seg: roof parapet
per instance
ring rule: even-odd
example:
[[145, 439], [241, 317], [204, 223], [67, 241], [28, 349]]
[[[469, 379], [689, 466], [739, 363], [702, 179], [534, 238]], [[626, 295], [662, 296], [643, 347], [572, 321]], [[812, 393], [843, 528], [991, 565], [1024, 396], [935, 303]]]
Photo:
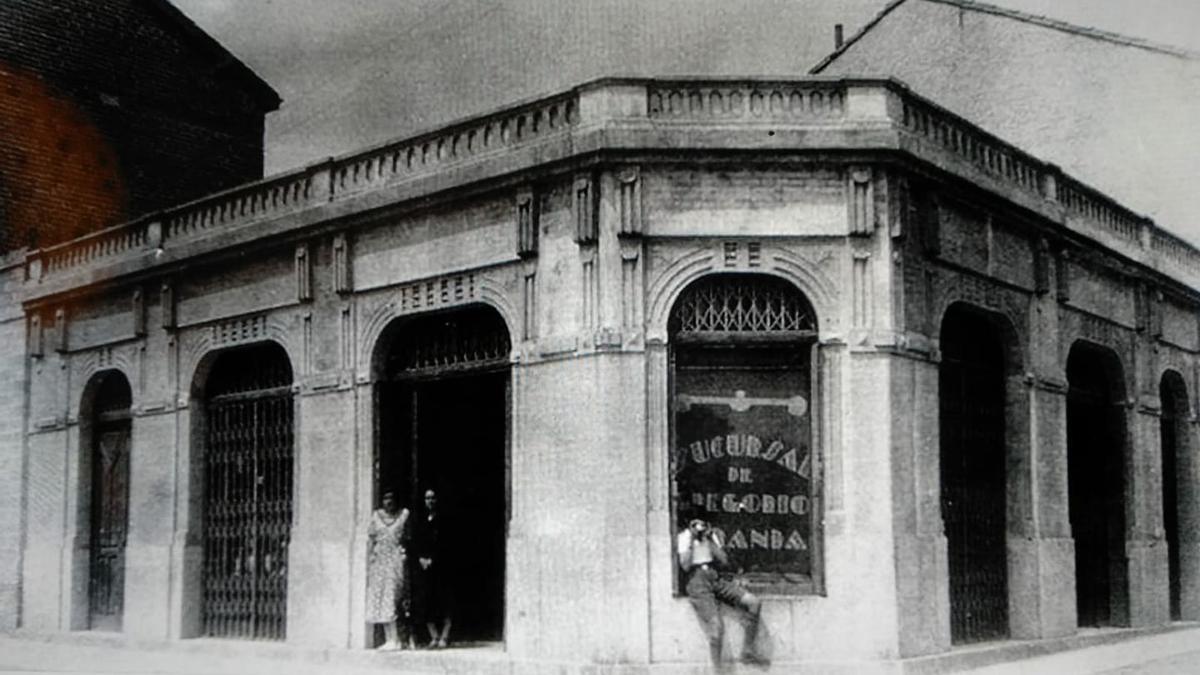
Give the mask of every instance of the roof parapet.
[[[384, 192], [393, 203], [424, 196], [423, 179], [476, 167], [463, 181], [488, 179], [487, 163], [512, 155], [520, 161], [504, 165], [510, 172], [544, 163], [552, 146], [558, 158], [605, 149], [729, 149], [794, 151], [839, 149], [837, 137], [824, 141], [810, 133], [813, 145], [795, 145], [799, 132], [874, 130], [888, 133], [891, 140], [853, 149], [906, 152], [1001, 194], [1130, 259], [1172, 276], [1194, 289], [1200, 289], [1200, 251], [1081, 182], [914, 93], [896, 80], [836, 78], [605, 78], [558, 93], [228, 190], [49, 248], [28, 253], [29, 298], [48, 296], [96, 278], [95, 267], [154, 268], [165, 251], [195, 252], [198, 242], [215, 249], [235, 241], [218, 235], [237, 231], [241, 242], [263, 234], [259, 226], [339, 203], [343, 216], [357, 198]], [[754, 145], [714, 145], [712, 132], [753, 132]], [[608, 134], [585, 143], [587, 134]], [[621, 131], [629, 135], [616, 143]]]

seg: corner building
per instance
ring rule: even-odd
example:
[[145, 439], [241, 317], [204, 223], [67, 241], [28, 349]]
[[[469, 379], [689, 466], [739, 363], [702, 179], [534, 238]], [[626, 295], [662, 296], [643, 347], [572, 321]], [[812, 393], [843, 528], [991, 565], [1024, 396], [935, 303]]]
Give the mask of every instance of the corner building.
[[367, 522], [383, 488], [396, 489], [410, 508], [433, 486], [452, 530], [456, 638], [517, 665], [673, 672], [705, 661], [705, 640], [680, 586], [671, 546], [683, 511], [700, 508], [723, 531], [761, 596], [777, 669], [881, 670], [970, 641], [1060, 638], [1088, 625], [1151, 626], [1200, 616], [1193, 396], [1198, 381], [1200, 252], [1109, 198], [889, 80], [607, 80], [225, 192], [28, 256], [20, 292], [30, 334], [21, 626], [36, 633], [101, 628], [159, 640], [216, 637], [284, 640], [297, 646], [363, 649], [376, 640], [364, 619]]

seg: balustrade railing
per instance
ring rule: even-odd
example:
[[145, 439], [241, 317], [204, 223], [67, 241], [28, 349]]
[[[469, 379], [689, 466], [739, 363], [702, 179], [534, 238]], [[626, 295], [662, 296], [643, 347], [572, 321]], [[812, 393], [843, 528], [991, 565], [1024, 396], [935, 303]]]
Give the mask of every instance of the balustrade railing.
[[145, 219], [109, 228], [85, 235], [73, 240], [41, 250], [40, 255], [45, 272], [49, 273], [90, 263], [96, 260], [124, 253], [128, 251], [144, 248], [149, 241], [149, 223]]
[[1173, 262], [1194, 273], [1200, 274], [1200, 255], [1192, 246], [1175, 236], [1162, 230], [1155, 229], [1152, 234], [1150, 240], [1151, 249], [1161, 257]]
[[1070, 216], [1083, 219], [1091, 224], [1100, 228], [1110, 235], [1135, 243], [1140, 243], [1141, 218], [1107, 198], [1075, 181], [1063, 178], [1059, 182], [1059, 200]]
[[953, 153], [981, 170], [998, 177], [1022, 189], [1044, 197], [1043, 164], [1031, 156], [942, 110], [911, 97], [905, 97], [903, 101], [901, 125], [906, 129]]
[[840, 82], [803, 81], [785, 82], [698, 82], [654, 83], [648, 89], [648, 116], [653, 119], [679, 119], [705, 121], [726, 119], [805, 120], [838, 119], [845, 115], [845, 85]]
[[252, 221], [284, 214], [308, 206], [318, 190], [314, 189], [314, 170], [308, 169], [303, 171], [286, 174], [243, 186], [166, 211], [164, 219], [166, 228], [165, 237], [169, 239], [183, 237], [232, 223]]
[[[924, 141], [922, 147], [954, 156], [1031, 199], [1060, 207], [1069, 227], [1115, 247], [1137, 260], [1160, 256], [1187, 271], [1200, 273], [1200, 251], [1045, 163], [887, 80], [643, 80], [603, 81], [320, 164], [240, 187], [29, 254], [30, 275], [41, 279], [105, 259], [171, 245], [173, 241], [202, 237], [212, 232], [271, 219], [425, 175], [569, 132], [583, 121], [591, 125], [621, 116], [646, 119], [660, 125], [732, 125], [761, 122], [826, 128], [881, 121]], [[609, 85], [626, 97], [630, 88], [643, 91], [644, 108], [602, 103]], [[890, 103], [854, 108], [861, 96]], [[584, 91], [595, 98], [587, 106], [581, 105]], [[599, 119], [580, 120], [584, 109]]]
[[433, 132], [364, 152], [335, 163], [332, 178], [333, 197], [386, 184], [395, 179], [435, 170], [443, 166], [477, 157], [538, 139], [564, 130], [578, 122], [577, 94], [573, 92], [525, 105], [483, 118], [461, 123]]
[[[128, 224], [117, 226], [36, 252], [32, 257], [41, 259], [41, 275], [52, 274], [126, 252], [158, 246], [169, 246], [173, 240], [184, 239], [211, 231], [278, 217], [440, 168], [444, 166], [510, 148], [563, 131], [579, 122], [578, 92], [572, 91], [356, 154], [242, 186], [169, 209]], [[152, 242], [147, 230], [152, 220], [160, 229]]]

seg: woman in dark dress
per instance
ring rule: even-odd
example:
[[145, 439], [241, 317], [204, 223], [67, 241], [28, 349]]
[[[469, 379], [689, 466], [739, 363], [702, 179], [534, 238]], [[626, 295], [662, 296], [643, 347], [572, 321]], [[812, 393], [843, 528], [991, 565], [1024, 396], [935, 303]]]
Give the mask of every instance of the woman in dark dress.
[[409, 556], [413, 563], [412, 601], [415, 624], [425, 623], [430, 636], [430, 648], [438, 649], [447, 647], [452, 621], [451, 613], [452, 591], [449, 583], [448, 562], [445, 555], [445, 539], [444, 524], [436, 508], [437, 499], [434, 490], [430, 489], [424, 493], [424, 510], [412, 523], [412, 535]]

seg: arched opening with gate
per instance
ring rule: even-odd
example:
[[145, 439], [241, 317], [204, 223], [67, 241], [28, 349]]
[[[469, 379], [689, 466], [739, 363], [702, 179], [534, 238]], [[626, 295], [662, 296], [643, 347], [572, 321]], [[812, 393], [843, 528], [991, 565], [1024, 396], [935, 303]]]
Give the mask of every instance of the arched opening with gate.
[[288, 557], [293, 507], [294, 407], [292, 387], [293, 372], [286, 352], [276, 343], [264, 343], [221, 351], [212, 363], [203, 389], [202, 466], [202, 533], [203, 549], [200, 627], [204, 636], [228, 638], [281, 640], [286, 636]]
[[672, 406], [670, 472], [674, 532], [683, 529], [691, 517], [704, 518], [719, 533], [750, 586], [760, 593], [805, 594], [823, 593], [820, 464], [815, 448], [814, 402], [816, 363], [817, 317], [808, 299], [788, 280], [764, 274], [721, 273], [701, 277], [682, 290], [669, 315], [670, 381]]
[[1075, 573], [1078, 625], [1083, 626], [1121, 626], [1129, 623], [1128, 576], [1126, 554], [1126, 482], [1127, 440], [1124, 378], [1119, 359], [1112, 351], [1089, 343], [1077, 342], [1071, 349], [1068, 359], [1067, 436], [1069, 517], [1075, 545]]
[[[374, 465], [376, 506], [385, 490], [394, 492], [403, 506], [411, 510], [410, 533], [429, 515], [422, 495], [429, 489], [436, 491], [437, 542], [442, 572], [428, 577], [439, 587], [437, 597], [446, 604], [454, 625], [450, 637], [456, 645], [492, 643], [504, 640], [505, 568], [510, 496], [510, 333], [502, 317], [490, 306], [476, 305], [396, 320], [384, 330], [374, 361], [378, 389], [376, 417], [378, 433]], [[413, 613], [417, 622], [433, 602], [414, 581]], [[410, 573], [417, 573], [415, 555], [409, 554]], [[426, 638], [423, 621], [418, 627], [420, 640]]]
[[939, 367], [940, 498], [947, 545], [952, 643], [964, 643], [1009, 636], [1007, 551], [1006, 372], [1005, 346], [993, 320], [962, 305], [954, 305], [945, 315], [940, 334], [941, 360]]
[[[1169, 608], [1171, 620], [1183, 619], [1182, 602], [1185, 572], [1189, 577], [1189, 586], [1195, 586], [1197, 572], [1193, 570], [1184, 571], [1181, 558], [1184, 539], [1180, 533], [1193, 533], [1198, 524], [1194, 501], [1196, 486], [1188, 477], [1194, 476], [1195, 466], [1192, 453], [1189, 423], [1189, 403], [1184, 379], [1177, 371], [1167, 371], [1160, 381], [1161, 416], [1160, 427], [1162, 473], [1162, 499], [1164, 532], [1168, 547]], [[1186, 539], [1195, 539], [1194, 534]]]
[[84, 473], [88, 482], [87, 502], [88, 546], [88, 598], [87, 627], [93, 630], [120, 631], [123, 623], [126, 547], [128, 533], [131, 432], [131, 389], [125, 376], [116, 370], [97, 374], [85, 389], [82, 417], [87, 425], [82, 436], [87, 456]]

